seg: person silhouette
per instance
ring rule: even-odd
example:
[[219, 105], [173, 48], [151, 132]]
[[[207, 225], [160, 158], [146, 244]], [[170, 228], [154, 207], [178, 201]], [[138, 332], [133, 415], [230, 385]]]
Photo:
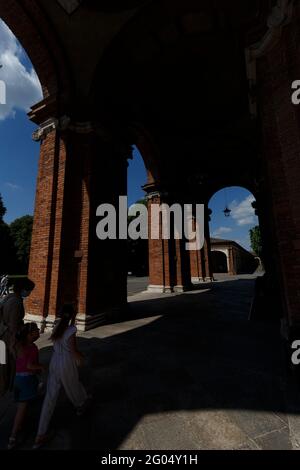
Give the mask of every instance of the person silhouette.
[[78, 416], [82, 415], [86, 410], [90, 402], [91, 396], [88, 395], [85, 389], [79, 380], [78, 368], [83, 362], [83, 355], [77, 350], [76, 335], [77, 329], [75, 325], [76, 312], [72, 304], [67, 304], [62, 307], [59, 316], [59, 320], [54, 329], [51, 338], [54, 344], [54, 352], [51, 359], [48, 378], [46, 395], [44, 400], [40, 418], [38, 431], [34, 446], [35, 449], [41, 447], [49, 438], [48, 429], [51, 418], [53, 414], [61, 387], [63, 387], [68, 397], [73, 404], [77, 411]]
[[13, 293], [8, 294], [0, 303], [0, 339], [5, 343], [6, 351], [6, 364], [0, 364], [0, 397], [4, 395], [8, 390], [12, 391], [14, 382], [15, 372], [16, 348], [16, 335], [22, 328], [24, 324], [24, 319], [25, 313], [23, 299], [30, 295], [35, 286], [33, 282], [27, 278], [23, 278], [15, 280], [13, 287]]

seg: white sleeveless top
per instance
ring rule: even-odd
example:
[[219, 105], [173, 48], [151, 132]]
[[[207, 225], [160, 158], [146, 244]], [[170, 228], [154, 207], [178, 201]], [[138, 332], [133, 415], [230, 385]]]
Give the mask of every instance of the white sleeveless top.
[[53, 347], [56, 354], [63, 354], [66, 352], [71, 352], [71, 349], [69, 344], [69, 340], [71, 336], [77, 332], [77, 328], [74, 326], [69, 326], [64, 333], [62, 337], [54, 341]]

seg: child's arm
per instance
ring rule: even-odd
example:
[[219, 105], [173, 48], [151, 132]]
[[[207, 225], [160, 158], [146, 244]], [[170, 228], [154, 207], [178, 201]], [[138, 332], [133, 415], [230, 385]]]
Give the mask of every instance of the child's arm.
[[44, 371], [45, 367], [43, 365], [39, 364], [28, 363], [27, 367], [29, 370], [36, 371]]

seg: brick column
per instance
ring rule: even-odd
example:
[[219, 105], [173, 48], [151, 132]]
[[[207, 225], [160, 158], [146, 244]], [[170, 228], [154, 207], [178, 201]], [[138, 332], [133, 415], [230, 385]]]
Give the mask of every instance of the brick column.
[[[210, 243], [210, 234], [209, 225], [211, 210], [205, 205], [204, 229], [204, 233], [205, 239], [203, 248], [199, 251], [190, 251], [190, 266], [191, 278], [192, 282], [207, 281], [213, 280], [212, 265]], [[195, 229], [195, 225], [193, 228]]]
[[[82, 244], [82, 254], [81, 269], [79, 275], [79, 321], [83, 328], [90, 328], [99, 324], [108, 319], [115, 319], [120, 318], [127, 305], [127, 239], [119, 239], [119, 196], [127, 196], [127, 158], [130, 158], [132, 150], [131, 146], [113, 141], [105, 142], [95, 135], [90, 145], [89, 156], [87, 165], [83, 191], [82, 232], [81, 236]], [[97, 237], [96, 228], [100, 220], [96, 215], [98, 206], [104, 203], [109, 204], [116, 208], [117, 224], [117, 230], [116, 239], [109, 239], [101, 240]], [[125, 227], [127, 230], [127, 206], [125, 212]]]
[[78, 245], [78, 224], [81, 205], [81, 189], [80, 185], [81, 177], [80, 170], [81, 160], [76, 158], [71, 147], [71, 136], [59, 130], [59, 120], [53, 119], [45, 122], [35, 136], [36, 140], [41, 140], [41, 147], [36, 195], [34, 220], [29, 271], [29, 277], [35, 282], [36, 287], [26, 303], [27, 319], [37, 316], [42, 323], [53, 323], [59, 309], [63, 302], [76, 302], [75, 296], [77, 276], [77, 265], [75, 257], [75, 250]]
[[235, 258], [235, 254], [234, 249], [233, 247], [229, 247], [228, 250], [228, 274], [232, 275], [236, 275], [237, 274]]
[[45, 326], [52, 325], [62, 304], [68, 302], [73, 303], [78, 307], [78, 274], [80, 270], [81, 254], [81, 239], [83, 196], [83, 170], [86, 158], [85, 147], [86, 136], [76, 134], [76, 132], [62, 131], [59, 121], [54, 119], [44, 123], [39, 131], [35, 134], [36, 138], [41, 140], [41, 147], [36, 196], [29, 271], [29, 276], [37, 285], [26, 303], [27, 320], [34, 318]]
[[174, 292], [183, 292], [191, 288], [191, 278], [190, 257], [189, 252], [185, 249], [186, 239], [180, 240], [175, 240], [175, 250], [176, 256], [175, 254], [176, 270], [175, 277], [176, 281], [174, 287]]
[[[204, 261], [203, 254], [204, 247], [200, 250], [191, 250], [190, 253], [190, 264], [191, 280], [192, 282], [197, 283], [205, 280], [205, 269], [203, 265]], [[195, 218], [193, 221], [193, 229], [194, 231], [196, 227], [195, 222]]]
[[300, 107], [293, 104], [291, 99], [292, 91], [291, 87], [293, 80], [299, 79], [300, 75], [299, 41], [300, 21], [300, 6], [295, 4], [293, 17], [290, 24], [282, 27], [280, 42], [264, 56], [258, 60], [257, 67], [259, 90], [259, 106], [263, 131], [265, 183], [269, 196], [269, 202], [272, 214], [272, 238], [271, 242], [274, 247], [273, 256], [282, 298], [282, 306], [290, 327], [300, 327], [300, 222], [300, 189], [299, 185], [300, 177]]
[[34, 222], [32, 236], [30, 261], [29, 266], [29, 277], [34, 281], [36, 286], [32, 294], [26, 302], [27, 319], [34, 319], [43, 322], [44, 318], [48, 316], [49, 310], [50, 293], [53, 265], [53, 250], [56, 214], [57, 198], [61, 196], [61, 191], [58, 187], [58, 181], [60, 174], [64, 172], [65, 150], [63, 146], [61, 147], [59, 137], [53, 120], [53, 125], [48, 128], [48, 134], [45, 130], [41, 143], [35, 205]]
[[202, 255], [204, 270], [204, 277], [205, 281], [212, 281], [213, 279], [212, 266], [211, 256], [211, 252], [210, 233], [209, 224], [211, 212], [211, 211], [206, 204], [205, 209], [205, 215], [204, 220], [205, 228], [204, 226], [205, 234], [205, 239], [204, 246], [202, 251]]
[[151, 206], [154, 204], [162, 204], [163, 199], [162, 195], [158, 190], [149, 194], [148, 201], [148, 219], [149, 223], [148, 227], [149, 245], [149, 283], [148, 290], [152, 292], [165, 293], [173, 292], [175, 280], [174, 248], [170, 242], [171, 241], [162, 239], [162, 223], [161, 225], [162, 215], [160, 215], [159, 239], [151, 239], [151, 225], [152, 221], [151, 216]]
[[203, 281], [203, 274], [202, 257], [201, 250], [191, 250], [190, 253], [190, 257], [191, 277], [191, 281], [196, 283], [200, 281]]
[[171, 226], [171, 235], [170, 239], [163, 239], [162, 230], [162, 214], [160, 214], [159, 227], [159, 239], [151, 239], [151, 207], [156, 204], [161, 205], [164, 201], [170, 205], [169, 200], [160, 191], [154, 191], [152, 185], [147, 185], [143, 188], [149, 192], [148, 200], [149, 232], [149, 283], [148, 290], [154, 292], [168, 293], [173, 291], [180, 292], [187, 290], [191, 287], [191, 278], [189, 253], [185, 248], [186, 239], [174, 239], [173, 230]]
[[[51, 125], [47, 122], [37, 134], [41, 139], [41, 149], [30, 262], [29, 277], [35, 282], [36, 287], [26, 303], [27, 320], [34, 319], [47, 327], [52, 325], [61, 306], [65, 303], [73, 303], [78, 311], [77, 322], [80, 329], [88, 329], [102, 322], [127, 303], [127, 268], [126, 264], [127, 240], [99, 240], [96, 235], [97, 218], [96, 213], [97, 207], [102, 203], [111, 203], [118, 210], [119, 196], [127, 194], [127, 168], [126, 151], [112, 143], [104, 145], [90, 125], [78, 125], [69, 123], [63, 132], [59, 121], [53, 120]], [[124, 221], [127, 228], [127, 207]]]

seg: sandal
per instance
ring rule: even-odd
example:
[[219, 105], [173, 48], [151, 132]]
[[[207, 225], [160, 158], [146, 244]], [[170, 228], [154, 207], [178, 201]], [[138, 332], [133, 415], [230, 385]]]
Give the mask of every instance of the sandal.
[[12, 435], [9, 439], [8, 445], [7, 448], [9, 450], [11, 450], [15, 448], [17, 444], [17, 438], [13, 436]]
[[34, 450], [35, 450], [39, 449], [50, 441], [54, 436], [54, 432], [37, 438], [32, 448]]
[[90, 395], [89, 394], [85, 402], [81, 407], [77, 408], [76, 413], [78, 417], [80, 417], [84, 415], [87, 412], [91, 405], [92, 400], [92, 396]]

